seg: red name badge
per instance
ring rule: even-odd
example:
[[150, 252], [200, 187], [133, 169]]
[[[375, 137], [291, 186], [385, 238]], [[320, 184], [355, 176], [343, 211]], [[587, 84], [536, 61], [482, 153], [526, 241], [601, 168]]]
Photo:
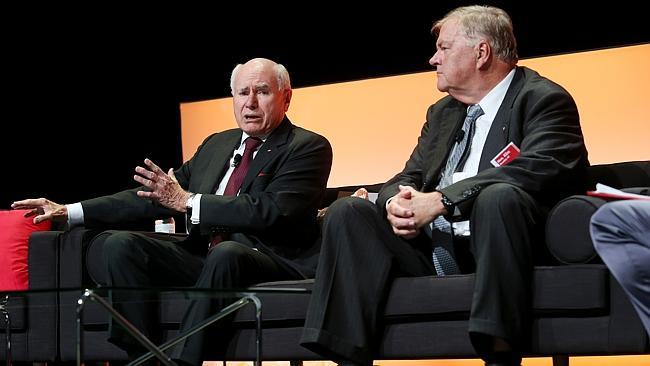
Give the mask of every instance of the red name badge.
[[491, 164], [496, 167], [502, 166], [508, 164], [518, 156], [520, 155], [520, 149], [512, 142], [511, 142], [503, 149], [491, 160]]

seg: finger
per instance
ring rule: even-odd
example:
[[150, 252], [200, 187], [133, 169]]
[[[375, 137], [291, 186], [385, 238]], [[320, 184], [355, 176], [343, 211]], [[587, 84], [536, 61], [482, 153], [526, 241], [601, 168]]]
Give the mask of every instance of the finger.
[[52, 215], [48, 213], [49, 214], [45, 214], [39, 215], [34, 217], [33, 222], [34, 224], [38, 224], [44, 221], [53, 219], [52, 218]]
[[147, 191], [137, 191], [137, 196], [145, 198], [154, 198], [153, 192]]
[[139, 183], [143, 185], [148, 188], [153, 189], [154, 185], [154, 183], [150, 180], [137, 175], [134, 175], [133, 179]]
[[393, 200], [389, 206], [387, 210], [388, 213], [394, 216], [401, 218], [408, 218], [413, 216], [414, 215], [413, 211], [400, 205], [399, 203], [394, 200]]
[[417, 236], [418, 232], [417, 230], [402, 230], [394, 228], [393, 229], [394, 234], [399, 235], [397, 236], [403, 237], [407, 239], [413, 238], [413, 237]]
[[164, 171], [149, 159], [147, 157], [144, 161], [145, 163], [150, 169], [152, 171], [156, 174], [165, 174]]
[[397, 195], [399, 197], [405, 198], [408, 199], [412, 198], [413, 194], [415, 191], [412, 187], [408, 186], [403, 186], [401, 185], [399, 186], [400, 190]]
[[417, 227], [414, 220], [406, 218], [396, 217], [389, 217], [389, 221], [391, 224], [391, 226], [397, 229], [402, 230], [412, 230], [417, 229]]
[[135, 169], [136, 173], [140, 174], [141, 175], [146, 178], [148, 178], [152, 180], [155, 178], [155, 173], [145, 168], [138, 166]]
[[40, 198], [36, 199], [27, 199], [13, 202], [11, 206], [14, 209], [27, 209], [32, 208], [36, 206], [40, 206], [45, 204], [46, 200], [43, 198]]

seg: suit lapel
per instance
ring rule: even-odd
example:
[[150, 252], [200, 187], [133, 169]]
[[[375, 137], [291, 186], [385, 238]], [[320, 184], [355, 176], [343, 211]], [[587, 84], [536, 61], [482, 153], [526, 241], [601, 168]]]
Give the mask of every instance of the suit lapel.
[[223, 143], [218, 144], [211, 155], [212, 157], [208, 169], [205, 173], [200, 186], [200, 193], [208, 193], [213, 194], [215, 193], [219, 183], [225, 173], [228, 164], [233, 152], [237, 147], [241, 140], [242, 135], [241, 130], [238, 130], [233, 133], [225, 137]]
[[512, 107], [517, 96], [525, 82], [523, 70], [517, 67], [515, 74], [489, 130], [482, 152], [478, 170], [479, 172], [493, 166], [490, 162], [508, 143], [507, 139], [510, 127], [510, 120]]
[[292, 125], [286, 116], [281, 123], [271, 134], [259, 149], [249, 168], [249, 169], [240, 189], [240, 192], [247, 192], [251, 184], [260, 173], [263, 167], [276, 156], [281, 151], [281, 146], [286, 144]]
[[[444, 167], [443, 164], [447, 161], [447, 157], [455, 142], [455, 138], [456, 132], [462, 128], [463, 122], [467, 112], [467, 106], [459, 102], [455, 102], [455, 106], [448, 109], [446, 114], [438, 124], [439, 131], [437, 137], [437, 141], [428, 141], [435, 145], [430, 157], [431, 165], [429, 165], [426, 175], [424, 187], [429, 187], [431, 190], [435, 188], [441, 171]], [[437, 121], [430, 121], [434, 126]]]

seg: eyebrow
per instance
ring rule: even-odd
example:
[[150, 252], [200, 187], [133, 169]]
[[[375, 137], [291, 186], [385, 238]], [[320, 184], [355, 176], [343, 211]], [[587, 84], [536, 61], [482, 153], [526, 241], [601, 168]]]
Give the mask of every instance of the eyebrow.
[[[257, 84], [253, 87], [254, 91], [267, 91], [271, 88], [270, 87], [268, 84], [264, 83], [260, 83], [258, 84]], [[239, 88], [238, 91], [239, 92], [245, 92], [249, 90], [249, 88], [248, 86], [244, 86], [246, 87]]]
[[256, 85], [255, 86], [255, 90], [258, 91], [260, 90], [265, 91], [270, 89], [269, 85], [265, 83], [261, 83]]

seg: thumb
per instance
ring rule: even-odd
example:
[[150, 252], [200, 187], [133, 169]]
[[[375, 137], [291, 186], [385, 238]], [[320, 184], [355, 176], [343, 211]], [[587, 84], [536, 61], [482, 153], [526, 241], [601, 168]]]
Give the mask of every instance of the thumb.
[[34, 217], [33, 222], [34, 224], [38, 224], [51, 218], [51, 215], [47, 214], [44, 214]]
[[174, 169], [172, 168], [170, 168], [167, 174], [171, 178], [173, 182], [178, 183], [178, 182], [175, 176]]
[[399, 185], [400, 193], [399, 191], [398, 196], [403, 198], [410, 199], [412, 195], [412, 188], [409, 186], [405, 186]]

